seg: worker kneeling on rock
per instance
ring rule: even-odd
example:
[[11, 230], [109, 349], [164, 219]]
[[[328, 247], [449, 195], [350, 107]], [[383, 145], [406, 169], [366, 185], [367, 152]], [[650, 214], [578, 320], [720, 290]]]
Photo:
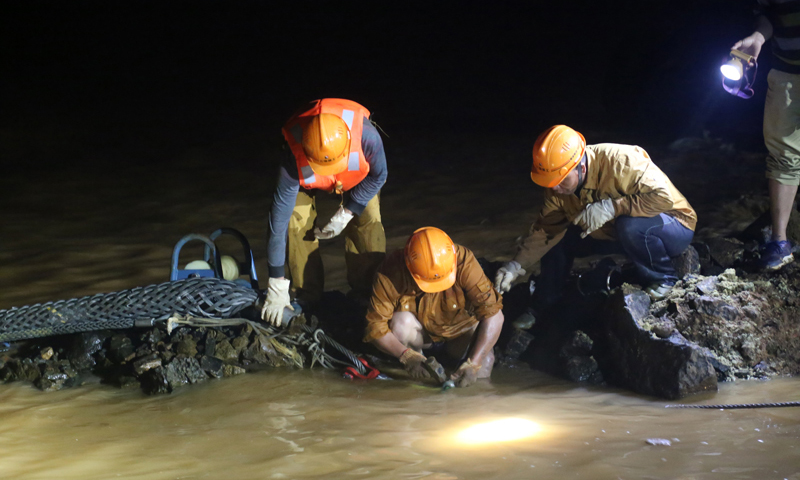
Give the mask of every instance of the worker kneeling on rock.
[[450, 378], [458, 387], [470, 386], [477, 378], [489, 378], [494, 362], [493, 348], [499, 337], [503, 324], [502, 297], [494, 288], [471, 251], [461, 245], [455, 245], [446, 233], [436, 227], [425, 227], [415, 231], [404, 248], [388, 255], [375, 276], [364, 341], [370, 342], [383, 352], [398, 359], [413, 378], [427, 378], [429, 374], [425, 367], [426, 356], [422, 352], [434, 347], [443, 347], [451, 358], [462, 362]]
[[543, 132], [534, 143], [531, 176], [534, 183], [546, 188], [543, 206], [538, 218], [519, 247], [514, 259], [500, 267], [495, 279], [495, 286], [502, 293], [507, 292], [513, 282], [541, 260], [541, 276], [536, 286], [535, 299], [541, 308], [546, 308], [559, 300], [575, 258], [595, 254], [624, 253], [634, 262], [643, 287], [655, 299], [662, 299], [678, 280], [672, 259], [682, 254], [692, 240], [697, 220], [696, 214], [686, 199], [655, 164], [642, 147], [607, 143], [587, 146], [583, 136], [568, 126], [556, 125]]
[[[282, 130], [291, 153], [280, 166], [278, 182], [269, 217], [268, 263], [269, 277], [266, 301], [262, 310], [262, 319], [279, 325], [284, 308], [290, 306], [290, 280], [286, 278], [284, 265], [288, 256], [288, 266], [298, 303], [307, 309], [320, 301], [324, 286], [324, 273], [319, 248], [319, 239], [332, 239], [341, 233], [345, 234], [345, 257], [348, 281], [354, 294], [368, 297], [374, 272], [385, 256], [385, 235], [381, 219], [378, 194], [387, 177], [387, 166], [382, 140], [369, 118], [371, 113], [358, 103], [349, 100], [329, 98], [315, 101], [288, 120]], [[321, 228], [317, 227], [315, 198], [318, 191], [342, 195], [342, 203], [329, 222]]]

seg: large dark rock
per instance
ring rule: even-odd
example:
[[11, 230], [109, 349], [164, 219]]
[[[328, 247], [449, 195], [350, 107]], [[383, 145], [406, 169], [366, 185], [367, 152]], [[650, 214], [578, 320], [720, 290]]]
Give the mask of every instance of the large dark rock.
[[116, 334], [109, 339], [108, 354], [108, 358], [116, 363], [122, 363], [132, 359], [135, 353], [135, 350], [131, 340], [127, 335], [121, 334]]
[[510, 359], [519, 359], [528, 348], [534, 339], [534, 336], [526, 331], [515, 328], [507, 344], [503, 350], [503, 354]]
[[225, 363], [221, 360], [215, 357], [204, 355], [200, 360], [200, 365], [203, 370], [210, 376], [214, 378], [222, 378], [224, 375], [224, 371]]
[[690, 342], [676, 332], [666, 338], [660, 338], [644, 329], [640, 324], [649, 314], [650, 298], [642, 291], [626, 285], [611, 295], [606, 304], [604, 319], [605, 334], [601, 340], [603, 345], [594, 352], [605, 378], [610, 383], [644, 394], [671, 399], [675, 399], [702, 392], [717, 389], [717, 377], [708, 351]]
[[718, 265], [724, 269], [732, 267], [742, 261], [745, 250], [745, 246], [743, 242], [737, 239], [721, 237], [713, 237], [706, 242], [711, 258]]
[[71, 345], [68, 348], [66, 357], [78, 371], [88, 371], [95, 367], [96, 361], [93, 355], [101, 350], [106, 338], [101, 332], [88, 332], [75, 335]]
[[673, 259], [673, 265], [676, 270], [677, 276], [678, 278], [682, 278], [688, 274], [699, 274], [701, 270], [701, 266], [699, 254], [695, 248], [690, 244], [685, 251], [679, 256]]
[[142, 387], [145, 392], [150, 394], [163, 393], [169, 393], [182, 386], [207, 380], [207, 376], [196, 359], [191, 357], [184, 357], [180, 356], [175, 358], [172, 362], [167, 365], [154, 368], [149, 370], [142, 375], [141, 379]]

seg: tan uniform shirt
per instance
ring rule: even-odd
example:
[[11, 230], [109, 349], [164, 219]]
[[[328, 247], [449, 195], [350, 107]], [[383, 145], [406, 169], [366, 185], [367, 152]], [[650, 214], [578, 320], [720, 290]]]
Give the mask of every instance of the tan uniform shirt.
[[471, 251], [463, 246], [456, 245], [457, 263], [457, 274], [455, 284], [444, 292], [426, 293], [421, 291], [406, 267], [403, 250], [395, 251], [387, 257], [379, 269], [374, 281], [371, 303], [366, 316], [367, 323], [364, 341], [368, 342], [386, 335], [390, 330], [388, 324], [394, 312], [407, 311], [415, 315], [434, 342], [456, 337], [468, 331], [479, 321], [494, 315], [502, 309], [502, 297], [493, 287], [492, 282], [488, 279]]
[[[668, 177], [653, 163], [645, 150], [637, 146], [614, 144], [600, 144], [586, 146], [587, 168], [585, 183], [578, 194], [560, 195], [547, 188], [545, 195], [545, 201], [538, 219], [532, 226], [527, 237], [522, 242], [514, 259], [527, 269], [534, 265], [555, 245], [559, 242], [574, 219], [588, 204], [608, 198], [613, 199], [616, 216], [627, 215], [634, 217], [653, 217], [663, 213], [673, 217], [689, 229], [694, 230], [697, 222], [696, 213], [685, 198], [670, 181]], [[602, 240], [616, 240], [616, 234], [613, 220], [591, 234], [594, 238]]]

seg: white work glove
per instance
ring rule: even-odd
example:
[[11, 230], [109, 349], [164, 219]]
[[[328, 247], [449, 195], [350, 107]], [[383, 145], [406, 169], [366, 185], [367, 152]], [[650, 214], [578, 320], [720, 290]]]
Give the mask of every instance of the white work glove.
[[294, 310], [290, 302], [289, 292], [290, 280], [279, 278], [269, 278], [268, 283], [267, 296], [261, 314], [263, 320], [268, 322], [275, 326], [280, 326], [282, 322], [283, 312], [286, 307]]
[[314, 234], [317, 239], [330, 239], [340, 234], [342, 231], [353, 218], [354, 214], [342, 206], [340, 206], [327, 225], [320, 230], [317, 226], [314, 229]]
[[580, 238], [584, 238], [610, 221], [615, 218], [615, 211], [613, 203], [611, 199], [605, 199], [600, 201], [589, 204], [584, 209], [573, 221], [574, 224], [579, 226], [583, 231]]
[[498, 270], [495, 277], [495, 287], [498, 292], [505, 293], [509, 291], [513, 282], [519, 277], [525, 275], [526, 272], [517, 261], [509, 261]]

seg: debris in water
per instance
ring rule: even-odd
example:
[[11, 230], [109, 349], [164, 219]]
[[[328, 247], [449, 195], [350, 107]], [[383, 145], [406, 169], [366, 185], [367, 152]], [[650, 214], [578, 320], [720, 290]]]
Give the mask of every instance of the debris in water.
[[646, 440], [646, 443], [657, 446], [661, 445], [666, 446], [671, 446], [671, 441], [667, 439], [659, 438], [651, 438]]

